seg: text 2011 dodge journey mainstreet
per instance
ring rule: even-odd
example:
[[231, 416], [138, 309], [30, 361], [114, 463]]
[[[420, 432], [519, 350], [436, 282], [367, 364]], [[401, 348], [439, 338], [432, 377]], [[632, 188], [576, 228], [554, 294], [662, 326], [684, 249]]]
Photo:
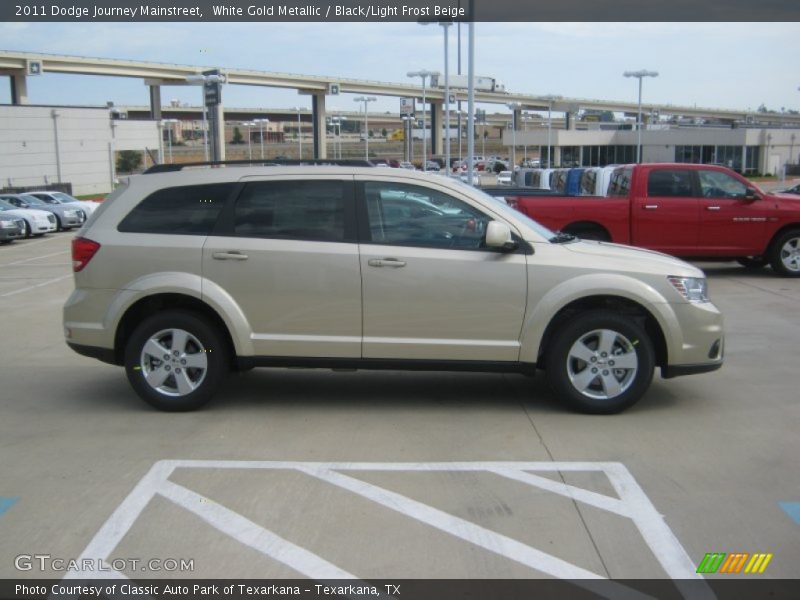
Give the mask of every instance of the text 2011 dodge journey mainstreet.
[[665, 378], [719, 369], [723, 360], [723, 316], [707, 298], [706, 279], [700, 270], [680, 260], [654, 252], [556, 234], [478, 190], [438, 175], [355, 166], [228, 166], [220, 168], [193, 168], [138, 176], [103, 202], [72, 243], [76, 288], [63, 308], [66, 342], [79, 353], [124, 367], [135, 391], [149, 403], [165, 411], [198, 409], [223, 387], [227, 372], [258, 366], [523, 372], [543, 369], [557, 397], [576, 410], [595, 413], [614, 413], [634, 404], [646, 392], [657, 365]]

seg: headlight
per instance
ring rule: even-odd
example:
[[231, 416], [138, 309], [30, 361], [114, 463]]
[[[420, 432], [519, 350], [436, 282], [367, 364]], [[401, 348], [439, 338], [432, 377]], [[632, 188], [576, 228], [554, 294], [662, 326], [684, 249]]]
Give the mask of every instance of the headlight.
[[13, 221], [1, 220], [0, 221], [0, 228], [8, 229], [15, 228], [15, 225]]
[[79, 213], [75, 210], [65, 210], [64, 212], [64, 216], [71, 218], [77, 218]]
[[706, 278], [681, 277], [671, 276], [667, 278], [672, 285], [681, 295], [686, 300], [693, 303], [699, 303], [708, 302], [707, 286], [707, 282]]

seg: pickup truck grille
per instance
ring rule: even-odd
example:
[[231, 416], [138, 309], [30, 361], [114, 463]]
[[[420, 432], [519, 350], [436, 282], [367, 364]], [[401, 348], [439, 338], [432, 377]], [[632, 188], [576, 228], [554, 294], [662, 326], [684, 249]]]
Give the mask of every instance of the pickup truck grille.
[[56, 223], [56, 219], [54, 215], [51, 213], [52, 214], [48, 214], [48, 220], [51, 224], [55, 224]]

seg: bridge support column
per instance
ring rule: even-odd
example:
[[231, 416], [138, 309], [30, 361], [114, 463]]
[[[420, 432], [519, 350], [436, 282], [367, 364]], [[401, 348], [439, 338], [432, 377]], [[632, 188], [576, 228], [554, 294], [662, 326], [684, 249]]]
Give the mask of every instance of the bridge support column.
[[327, 159], [327, 142], [326, 109], [326, 97], [325, 93], [316, 93], [312, 95], [312, 122], [314, 159]]
[[20, 105], [28, 103], [27, 81], [26, 75], [24, 71], [15, 71], [9, 74], [10, 86], [10, 96], [12, 105]]
[[162, 119], [161, 108], [161, 93], [160, 86], [156, 85], [149, 85], [150, 105], [150, 119], [159, 121]]

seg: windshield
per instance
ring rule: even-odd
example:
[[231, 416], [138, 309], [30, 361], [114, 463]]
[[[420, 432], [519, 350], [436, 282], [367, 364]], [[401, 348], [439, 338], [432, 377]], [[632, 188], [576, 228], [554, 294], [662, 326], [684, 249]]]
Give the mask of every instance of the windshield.
[[0, 211], [4, 211], [11, 210], [17, 208], [4, 200], [0, 199]]
[[555, 237], [555, 233], [532, 219], [523, 213], [512, 208], [498, 199], [487, 194], [481, 190], [468, 185], [468, 184], [459, 182], [459, 185], [463, 185], [479, 195], [483, 199], [489, 203], [493, 210], [512, 219], [521, 220], [530, 228], [545, 239], [550, 240]]
[[72, 203], [77, 202], [79, 200], [67, 194], [60, 192], [52, 192], [52, 196], [58, 200], [64, 203]]

